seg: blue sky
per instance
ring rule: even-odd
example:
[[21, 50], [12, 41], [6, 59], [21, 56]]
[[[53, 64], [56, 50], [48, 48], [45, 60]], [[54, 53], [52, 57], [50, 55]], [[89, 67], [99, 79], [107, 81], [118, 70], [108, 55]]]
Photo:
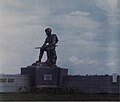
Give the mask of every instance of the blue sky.
[[[116, 73], [120, 74], [120, 65], [119, 67], [120, 59], [119, 53], [120, 51], [120, 32], [119, 28], [120, 22], [120, 0], [0, 0], [0, 59], [0, 73], [20, 73], [20, 68], [30, 65], [35, 62], [38, 58], [39, 51], [34, 49], [35, 46], [41, 46], [43, 43], [46, 36], [43, 30], [47, 27], [51, 27], [54, 33], [58, 35], [59, 41], [57, 49], [58, 60], [57, 61], [57, 65], [61, 67], [69, 69], [69, 74], [83, 74], [81, 75], [90, 74], [109, 74]], [[43, 61], [47, 60], [46, 59], [46, 55], [44, 55]]]

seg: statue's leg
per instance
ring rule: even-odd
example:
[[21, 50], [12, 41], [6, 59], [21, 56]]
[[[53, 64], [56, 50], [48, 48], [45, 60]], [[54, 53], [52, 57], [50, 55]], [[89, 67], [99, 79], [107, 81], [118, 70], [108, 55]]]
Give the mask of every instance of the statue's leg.
[[55, 66], [57, 58], [57, 57], [55, 49], [52, 51], [53, 56], [52, 57], [52, 62]]
[[51, 49], [47, 51], [48, 58], [47, 62], [49, 62], [47, 63], [53, 66], [57, 63], [56, 62], [57, 58], [55, 49]]
[[50, 63], [51, 51], [50, 49], [46, 49], [47, 54], [47, 58], [46, 63]]
[[38, 60], [40, 63], [43, 56], [45, 49], [46, 48], [42, 47], [40, 49], [39, 60]]
[[47, 54], [47, 59], [46, 63], [51, 66], [55, 66], [57, 58], [55, 48], [53, 49], [48, 48], [47, 50], [46, 48]]

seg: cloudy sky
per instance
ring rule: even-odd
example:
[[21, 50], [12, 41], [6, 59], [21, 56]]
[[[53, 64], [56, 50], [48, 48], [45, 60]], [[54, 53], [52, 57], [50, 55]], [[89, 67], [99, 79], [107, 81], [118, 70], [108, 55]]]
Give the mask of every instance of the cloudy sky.
[[[20, 73], [20, 68], [30, 65], [35, 62], [38, 58], [39, 51], [34, 49], [34, 47], [42, 45], [46, 36], [43, 30], [47, 27], [51, 27], [54, 33], [58, 35], [59, 41], [57, 49], [58, 60], [57, 61], [57, 65], [61, 67], [69, 69], [69, 74], [83, 74], [81, 75], [90, 74], [109, 74], [116, 73], [120, 74], [120, 53], [119, 55], [120, 49], [120, 31], [118, 27], [120, 26], [120, 0], [0, 0], [0, 73]], [[44, 55], [43, 61], [47, 60], [46, 59], [46, 55]]]

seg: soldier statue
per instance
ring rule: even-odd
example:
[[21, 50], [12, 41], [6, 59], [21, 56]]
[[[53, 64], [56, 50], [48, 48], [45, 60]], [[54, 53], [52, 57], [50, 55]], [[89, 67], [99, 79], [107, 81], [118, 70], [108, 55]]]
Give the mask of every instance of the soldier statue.
[[47, 53], [47, 58], [46, 62], [43, 63], [49, 66], [56, 66], [56, 62], [57, 58], [56, 51], [55, 49], [57, 45], [56, 45], [58, 41], [58, 36], [57, 38], [56, 34], [51, 34], [52, 30], [51, 28], [47, 28], [46, 30], [45, 28], [45, 32], [47, 36], [43, 45], [41, 46], [43, 47], [39, 47], [40, 49], [39, 59], [38, 59], [37, 63], [42, 63], [41, 60], [43, 56], [45, 50]]

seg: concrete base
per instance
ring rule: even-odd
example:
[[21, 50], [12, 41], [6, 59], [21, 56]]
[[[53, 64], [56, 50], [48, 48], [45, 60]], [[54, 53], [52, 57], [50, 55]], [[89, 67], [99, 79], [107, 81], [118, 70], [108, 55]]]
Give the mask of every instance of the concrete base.
[[61, 68], [59, 67], [55, 67], [41, 66], [37, 66], [31, 65], [33, 66], [29, 66], [25, 68], [21, 68], [21, 74], [24, 75], [30, 75], [31, 79], [31, 82], [32, 86], [37, 87], [35, 88], [46, 87], [59, 87], [63, 84], [62, 83], [63, 76], [67, 76], [68, 72], [68, 69]]

